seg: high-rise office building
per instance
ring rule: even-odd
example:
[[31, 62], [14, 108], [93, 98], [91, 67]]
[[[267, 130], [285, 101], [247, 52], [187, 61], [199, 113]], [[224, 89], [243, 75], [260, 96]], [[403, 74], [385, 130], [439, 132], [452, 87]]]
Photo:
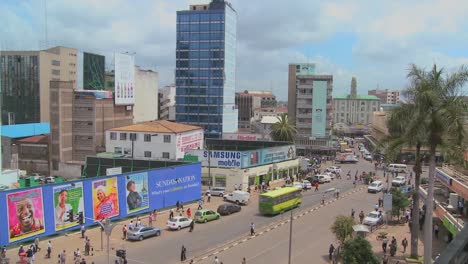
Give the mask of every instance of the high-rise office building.
[[206, 137], [221, 137], [222, 132], [237, 132], [238, 120], [238, 111], [235, 105], [236, 43], [237, 14], [231, 5], [223, 0], [213, 0], [207, 5], [191, 5], [190, 10], [178, 11], [177, 16], [176, 76], [176, 121], [197, 125], [204, 128]]
[[35, 51], [0, 51], [0, 87], [2, 111], [2, 124], [14, 124], [44, 122], [50, 122], [50, 117], [49, 101], [50, 95], [50, 81], [71, 81], [73, 88], [76, 88], [77, 72], [77, 50], [72, 48], [60, 47], [56, 47], [45, 50]]

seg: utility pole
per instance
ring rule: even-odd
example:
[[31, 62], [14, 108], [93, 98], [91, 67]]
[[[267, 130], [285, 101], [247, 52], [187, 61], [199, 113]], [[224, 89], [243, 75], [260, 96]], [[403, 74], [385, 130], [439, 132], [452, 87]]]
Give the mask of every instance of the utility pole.
[[293, 209], [291, 209], [290, 218], [290, 224], [289, 241], [289, 249], [288, 264], [291, 264], [291, 260], [292, 246], [292, 237], [293, 221]]
[[[116, 226], [116, 224], [112, 225], [110, 219], [106, 218], [101, 221], [98, 221], [105, 233], [107, 237], [107, 263], [110, 264], [110, 236], [114, 227]], [[101, 241], [102, 243], [102, 240]]]

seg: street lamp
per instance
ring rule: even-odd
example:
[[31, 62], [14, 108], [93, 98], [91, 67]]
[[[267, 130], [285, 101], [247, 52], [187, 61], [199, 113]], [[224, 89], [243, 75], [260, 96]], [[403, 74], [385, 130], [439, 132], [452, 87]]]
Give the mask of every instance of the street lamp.
[[288, 260], [288, 264], [291, 264], [291, 260], [292, 246], [292, 236], [293, 220], [293, 209], [291, 209], [290, 218], [290, 222], [289, 239], [289, 251]]

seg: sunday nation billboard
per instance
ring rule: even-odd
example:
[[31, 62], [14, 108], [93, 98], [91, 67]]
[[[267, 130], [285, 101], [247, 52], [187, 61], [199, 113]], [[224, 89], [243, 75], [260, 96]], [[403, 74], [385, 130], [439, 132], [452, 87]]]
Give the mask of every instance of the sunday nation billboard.
[[114, 57], [115, 69], [115, 105], [133, 105], [135, 102], [135, 79], [134, 77], [135, 73], [135, 69], [134, 56], [129, 54], [115, 53]]

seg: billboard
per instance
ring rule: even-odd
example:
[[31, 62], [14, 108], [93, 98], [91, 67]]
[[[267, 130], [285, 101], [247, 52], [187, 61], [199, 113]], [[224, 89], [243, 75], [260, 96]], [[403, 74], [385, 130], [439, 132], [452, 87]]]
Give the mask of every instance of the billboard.
[[37, 188], [33, 189], [30, 189], [7, 194], [6, 201], [7, 199], [7, 213], [9, 233], [9, 242], [12, 242], [26, 238], [32, 237], [45, 232], [44, 219], [44, 209], [42, 192], [42, 188]]
[[246, 151], [242, 153], [242, 168], [245, 168], [279, 162], [296, 158], [296, 150], [294, 145], [286, 145], [288, 146], [273, 147], [262, 149], [250, 151]]
[[135, 91], [135, 84], [134, 77], [135, 73], [134, 56], [129, 54], [115, 53], [114, 61], [115, 65], [115, 104], [120, 105], [133, 105], [135, 101], [134, 93]]
[[241, 168], [241, 151], [226, 151], [210, 150], [212, 151], [205, 150], [191, 149], [184, 152], [188, 156], [197, 157], [197, 161], [201, 161], [203, 166], [207, 166], [225, 168]]
[[[79, 225], [76, 220], [80, 212], [84, 214], [84, 205], [83, 186], [83, 182], [77, 182], [53, 187], [54, 215], [55, 230], [58, 231], [71, 227]], [[72, 211], [73, 218], [69, 220], [69, 212]]]
[[86, 90], [103, 90], [105, 87], [105, 56], [84, 52], [83, 55], [83, 88]]
[[312, 137], [325, 137], [326, 132], [325, 127], [326, 129], [326, 114], [327, 92], [327, 81], [313, 81], [312, 102]]
[[148, 177], [147, 172], [141, 172], [143, 173], [138, 173], [125, 176], [126, 196], [127, 210], [127, 214], [129, 214], [143, 210], [149, 208], [148, 185]]
[[119, 206], [118, 191], [117, 178], [115, 177], [105, 179], [93, 181], [92, 184], [92, 193], [94, 220], [101, 220], [105, 218], [110, 218], [119, 215]]

